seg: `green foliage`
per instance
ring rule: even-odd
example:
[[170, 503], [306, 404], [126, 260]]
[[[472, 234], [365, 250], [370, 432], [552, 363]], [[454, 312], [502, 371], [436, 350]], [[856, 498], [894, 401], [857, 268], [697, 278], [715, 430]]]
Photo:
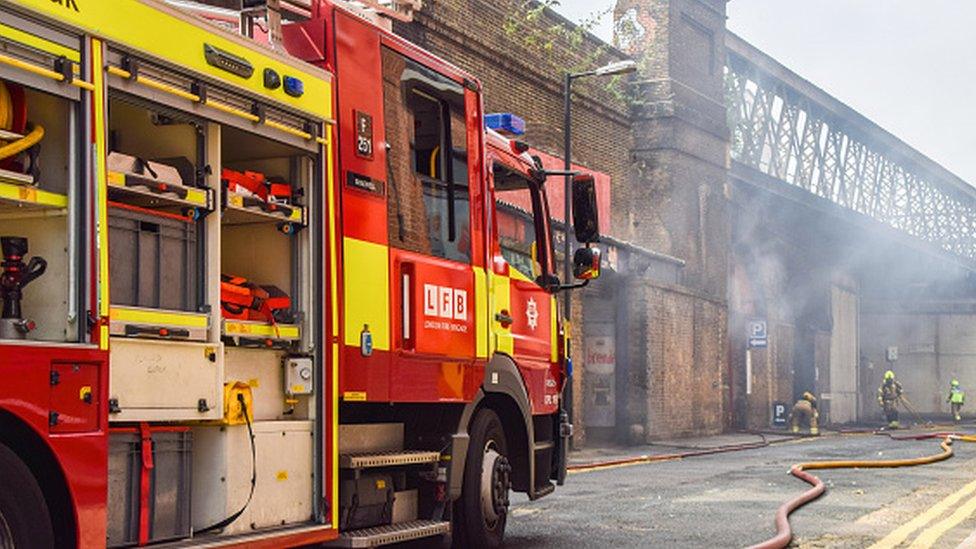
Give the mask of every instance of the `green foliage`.
[[[564, 72], [584, 72], [616, 58], [611, 52], [611, 47], [601, 41], [586, 39], [603, 18], [612, 12], [612, 7], [593, 11], [576, 24], [558, 20], [546, 25], [545, 15], [547, 10], [554, 9], [560, 5], [559, 0], [515, 0], [514, 5], [506, 10], [506, 16], [502, 26], [503, 31], [516, 48], [531, 52], [547, 65], [540, 67], [540, 72], [546, 72], [553, 78], [561, 79]], [[611, 78], [585, 80], [580, 82], [580, 88], [592, 94], [608, 94], [613, 101], [630, 105], [633, 99], [629, 93], [625, 78], [618, 75]]]

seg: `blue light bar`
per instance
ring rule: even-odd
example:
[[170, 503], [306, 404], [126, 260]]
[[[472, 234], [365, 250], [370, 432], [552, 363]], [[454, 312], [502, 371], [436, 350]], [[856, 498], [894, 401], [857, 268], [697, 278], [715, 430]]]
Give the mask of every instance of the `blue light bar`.
[[485, 124], [487, 128], [512, 135], [519, 136], [525, 134], [525, 121], [521, 118], [511, 113], [493, 113], [485, 115]]

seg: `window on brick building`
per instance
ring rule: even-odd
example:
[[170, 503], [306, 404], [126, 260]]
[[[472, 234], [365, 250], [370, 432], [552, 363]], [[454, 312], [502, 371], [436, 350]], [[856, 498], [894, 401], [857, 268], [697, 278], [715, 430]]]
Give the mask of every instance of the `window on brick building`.
[[389, 243], [395, 247], [461, 262], [471, 262], [470, 209], [467, 161], [467, 131], [464, 113], [464, 93], [460, 85], [384, 47], [382, 57], [384, 81], [384, 111], [386, 131], [389, 188], [388, 213]]

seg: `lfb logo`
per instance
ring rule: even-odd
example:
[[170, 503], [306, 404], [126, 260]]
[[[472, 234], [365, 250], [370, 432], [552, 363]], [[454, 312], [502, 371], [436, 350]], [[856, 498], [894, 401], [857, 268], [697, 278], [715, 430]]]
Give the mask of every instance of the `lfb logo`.
[[537, 304], [534, 299], [530, 298], [526, 305], [526, 314], [528, 326], [533, 330], [537, 329], [538, 323], [539, 313]]
[[459, 289], [429, 284], [424, 284], [424, 315], [428, 316], [463, 321], [467, 321], [467, 291]]

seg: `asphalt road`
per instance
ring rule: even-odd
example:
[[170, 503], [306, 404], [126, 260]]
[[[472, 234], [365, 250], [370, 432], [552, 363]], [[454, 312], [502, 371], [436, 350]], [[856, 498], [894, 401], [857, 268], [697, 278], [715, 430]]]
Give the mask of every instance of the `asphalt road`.
[[[774, 534], [774, 513], [780, 504], [810, 487], [787, 473], [789, 465], [801, 461], [847, 459], [885, 459], [921, 456], [940, 452], [938, 440], [894, 441], [886, 437], [867, 435], [829, 435], [818, 438], [787, 441], [758, 449], [572, 474], [554, 494], [534, 502], [515, 497], [506, 535], [506, 546], [519, 548], [646, 547], [744, 547], [764, 540]], [[956, 442], [955, 457], [940, 463], [911, 468], [814, 471], [828, 486], [826, 495], [791, 515], [796, 547], [869, 547], [906, 523], [903, 546], [927, 541], [933, 547], [958, 547], [976, 528], [976, 443]], [[573, 456], [573, 462], [583, 463], [638, 454], [676, 452], [674, 447], [655, 446], [646, 448], [580, 452]], [[757, 441], [754, 435], [736, 435], [676, 442], [681, 445], [703, 447]], [[976, 538], [970, 538], [965, 545], [976, 547]]]

